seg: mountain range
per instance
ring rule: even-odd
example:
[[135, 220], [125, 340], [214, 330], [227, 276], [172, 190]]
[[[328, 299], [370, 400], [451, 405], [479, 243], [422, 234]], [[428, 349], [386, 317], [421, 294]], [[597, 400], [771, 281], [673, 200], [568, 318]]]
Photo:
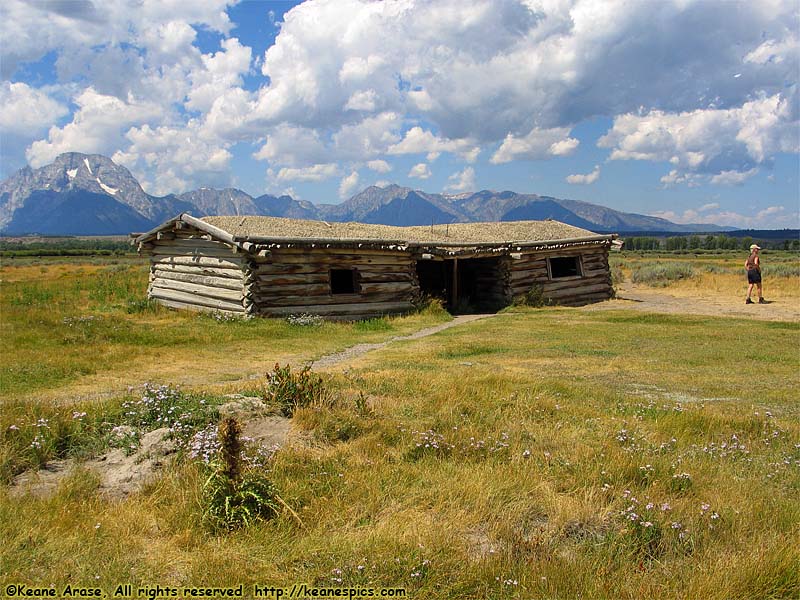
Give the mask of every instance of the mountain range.
[[18, 235], [36, 233], [44, 235], [107, 235], [146, 231], [184, 211], [199, 217], [209, 215], [260, 215], [332, 221], [352, 221], [403, 226], [469, 222], [536, 220], [552, 219], [597, 232], [644, 232], [648, 231], [699, 232], [724, 231], [723, 227], [707, 224], [676, 224], [661, 218], [622, 212], [586, 202], [506, 191], [484, 191], [453, 195], [429, 193], [392, 184], [385, 187], [370, 186], [341, 204], [316, 204], [286, 196], [263, 195], [255, 198], [240, 190], [203, 188], [178, 195], [158, 197], [147, 194], [129, 171], [106, 156], [66, 153], [58, 156], [52, 164], [36, 169], [25, 167], [0, 184], [0, 235]]

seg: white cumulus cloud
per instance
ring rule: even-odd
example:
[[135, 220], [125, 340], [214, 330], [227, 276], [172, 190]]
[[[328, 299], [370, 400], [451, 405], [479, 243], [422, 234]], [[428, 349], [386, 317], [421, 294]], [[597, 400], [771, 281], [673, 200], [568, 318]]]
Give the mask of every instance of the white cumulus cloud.
[[596, 165], [593, 170], [593, 171], [587, 174], [571, 174], [566, 177], [566, 181], [571, 184], [580, 184], [587, 185], [593, 183], [599, 179], [601, 170], [599, 165]]
[[467, 167], [459, 172], [455, 173], [447, 179], [451, 182], [444, 188], [458, 193], [463, 192], [475, 191], [476, 185], [475, 170], [471, 167]]
[[789, 99], [778, 93], [746, 102], [739, 107], [726, 109], [701, 109], [680, 113], [668, 113], [656, 110], [640, 115], [631, 113], [616, 117], [612, 129], [598, 141], [599, 147], [611, 148], [610, 160], [641, 160], [669, 162], [677, 167], [662, 179], [662, 183], [672, 184], [692, 181], [692, 172], [713, 175], [711, 183], [730, 183], [753, 175], [755, 166], [767, 161], [778, 152], [800, 152], [800, 139], [797, 132], [800, 127], [800, 117]]
[[338, 168], [336, 164], [331, 163], [325, 164], [317, 164], [310, 167], [302, 168], [283, 168], [278, 171], [276, 178], [279, 181], [319, 182], [333, 177], [338, 174]]
[[572, 153], [578, 147], [579, 143], [577, 139], [569, 137], [569, 128], [541, 129], [537, 127], [531, 130], [526, 136], [518, 137], [509, 133], [489, 161], [494, 164], [500, 164], [510, 162], [517, 159], [536, 160], [546, 159], [555, 156], [566, 156]]
[[113, 160], [128, 167], [135, 175], [146, 191], [159, 195], [184, 192], [202, 186], [224, 187], [230, 183], [230, 163], [232, 156], [226, 146], [215, 140], [204, 139], [197, 122], [193, 121], [185, 128], [174, 128], [163, 126], [152, 128], [148, 125], [133, 127], [127, 132], [126, 137], [130, 144], [125, 151], [118, 151], [112, 156]]
[[756, 174], [758, 171], [757, 167], [743, 172], [733, 170], [727, 171], [723, 171], [711, 177], [710, 183], [724, 185], [741, 185], [745, 181]]
[[413, 166], [409, 172], [408, 177], [423, 179], [427, 179], [431, 177], [432, 174], [427, 164], [425, 163], [420, 163]]
[[26, 153], [27, 158], [32, 167], [38, 167], [51, 162], [59, 153], [75, 151], [79, 152], [111, 154], [122, 145], [124, 132], [134, 123], [146, 123], [157, 122], [163, 118], [163, 112], [158, 104], [148, 101], [138, 101], [132, 98], [127, 102], [115, 97], [100, 94], [88, 87], [73, 100], [79, 107], [71, 123], [60, 128], [55, 126], [50, 128], [47, 140], [40, 140], [31, 144]]
[[0, 112], [0, 127], [4, 135], [14, 135], [31, 139], [47, 130], [59, 118], [68, 113], [67, 107], [52, 98], [46, 93], [21, 82], [15, 83], [5, 81], [0, 84], [0, 104], [3, 108]]
[[349, 198], [357, 187], [359, 182], [359, 175], [357, 171], [353, 171], [352, 173], [341, 180], [339, 187], [339, 196], [341, 199], [345, 199]]
[[380, 173], [386, 173], [391, 171], [392, 167], [387, 161], [379, 159], [367, 161], [367, 167], [371, 170]]

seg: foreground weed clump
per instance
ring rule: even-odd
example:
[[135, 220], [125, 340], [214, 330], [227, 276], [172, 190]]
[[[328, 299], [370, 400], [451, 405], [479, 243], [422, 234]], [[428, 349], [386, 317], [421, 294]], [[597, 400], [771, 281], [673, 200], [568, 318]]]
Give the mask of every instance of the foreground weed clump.
[[253, 470], [244, 470], [241, 463], [242, 447], [240, 438], [241, 430], [235, 418], [229, 416], [220, 424], [218, 432], [220, 461], [211, 465], [212, 472], [205, 482], [203, 492], [203, 501], [204, 507], [203, 518], [207, 525], [214, 530], [232, 530], [250, 525], [256, 522], [269, 519], [277, 515], [280, 505], [275, 486], [264, 473]]
[[282, 367], [277, 363], [272, 372], [267, 373], [264, 395], [266, 401], [280, 408], [284, 416], [291, 417], [297, 408], [326, 406], [331, 404], [331, 394], [326, 388], [321, 377], [313, 373], [308, 365], [294, 373], [289, 365]]

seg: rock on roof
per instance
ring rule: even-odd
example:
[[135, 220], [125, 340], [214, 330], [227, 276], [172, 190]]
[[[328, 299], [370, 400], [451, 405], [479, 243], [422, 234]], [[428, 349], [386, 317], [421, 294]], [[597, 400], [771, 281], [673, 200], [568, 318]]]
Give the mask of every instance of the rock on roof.
[[208, 216], [201, 220], [227, 232], [237, 239], [268, 240], [277, 238], [359, 240], [444, 244], [454, 244], [551, 241], [567, 239], [594, 237], [598, 234], [556, 221], [527, 221], [472, 223], [459, 223], [443, 225], [402, 227], [351, 222], [341, 223], [258, 216]]

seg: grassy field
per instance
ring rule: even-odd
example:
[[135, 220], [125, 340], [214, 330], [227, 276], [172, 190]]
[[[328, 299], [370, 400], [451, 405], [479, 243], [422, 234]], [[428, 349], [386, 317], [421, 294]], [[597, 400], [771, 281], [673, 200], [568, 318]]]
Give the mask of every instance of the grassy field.
[[[429, 337], [391, 345], [324, 376], [329, 401], [295, 411], [291, 426], [301, 434], [261, 466], [304, 525], [285, 511], [269, 521], [227, 533], [210, 530], [202, 520], [205, 466], [185, 453], [140, 493], [116, 502], [97, 495], [97, 476], [77, 468], [50, 498], [16, 497], [5, 484], [0, 492], [1, 584], [82, 585], [217, 585], [290, 585], [302, 582], [322, 587], [405, 587], [410, 598], [800, 598], [800, 432], [800, 323], [557, 308], [517, 309]], [[57, 456], [84, 456], [104, 451], [112, 427], [125, 423], [155, 428], [136, 408], [143, 381], [186, 384], [167, 396], [201, 428], [214, 421], [222, 392], [254, 393], [262, 383], [245, 377], [268, 370], [276, 361], [298, 363], [357, 342], [381, 340], [446, 320], [439, 311], [361, 324], [295, 328], [283, 321], [229, 322], [157, 309], [140, 301], [147, 275], [140, 263], [77, 263], [73, 260], [2, 268], [2, 400], [0, 464], [6, 481], [19, 470]], [[657, 262], [690, 262], [691, 277], [667, 282], [669, 292], [689, 284], [742, 292], [736, 257], [694, 260], [622, 255], [614, 265], [627, 278]], [[800, 301], [791, 257], [785, 274], [773, 273], [769, 283], [789, 301]]]
[[[745, 295], [747, 285], [743, 264], [747, 256], [747, 252], [720, 251], [695, 256], [665, 253], [628, 253], [612, 254], [610, 260], [613, 271], [618, 278], [655, 287], [670, 287], [670, 294], [739, 297]], [[764, 292], [765, 297], [796, 302], [800, 297], [800, 258], [796, 252], [766, 251], [761, 255]]]

